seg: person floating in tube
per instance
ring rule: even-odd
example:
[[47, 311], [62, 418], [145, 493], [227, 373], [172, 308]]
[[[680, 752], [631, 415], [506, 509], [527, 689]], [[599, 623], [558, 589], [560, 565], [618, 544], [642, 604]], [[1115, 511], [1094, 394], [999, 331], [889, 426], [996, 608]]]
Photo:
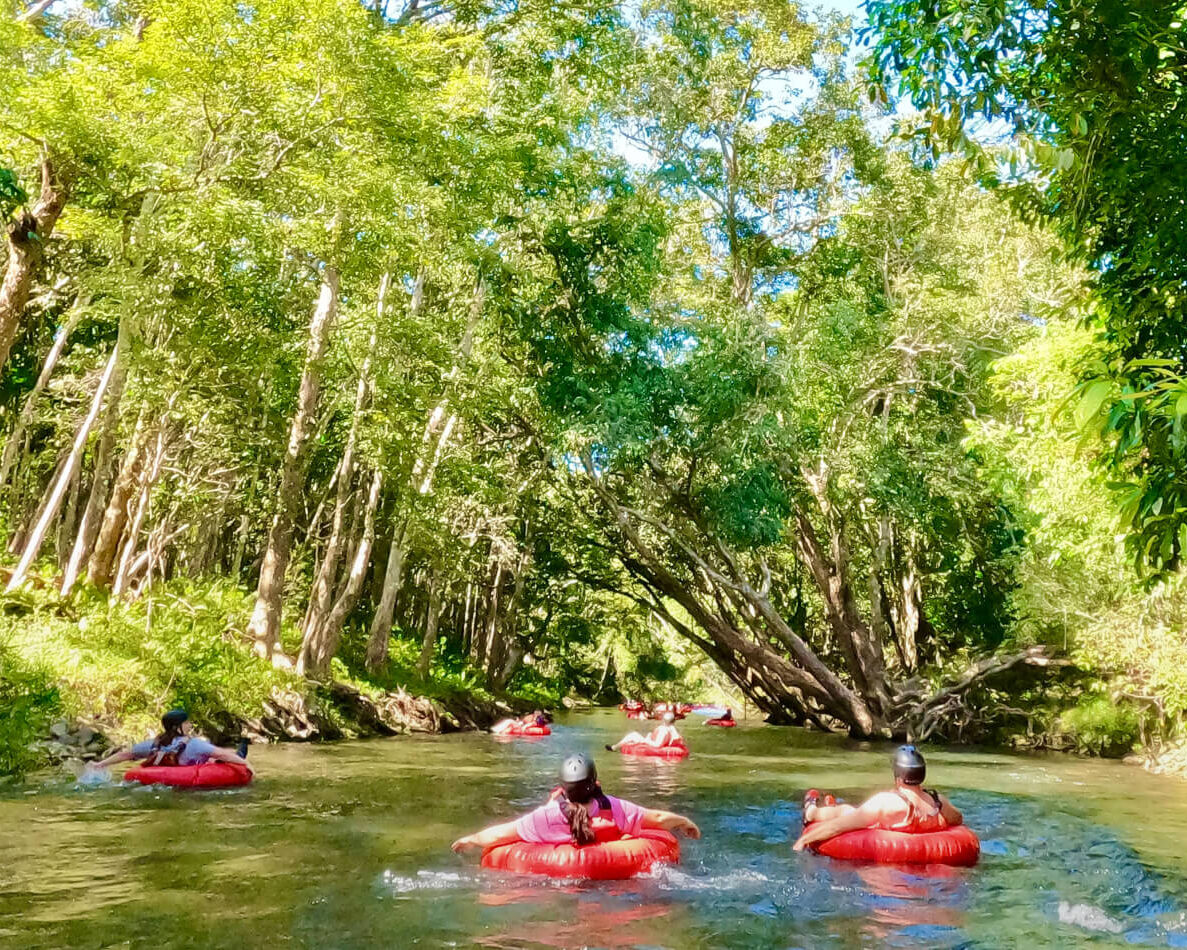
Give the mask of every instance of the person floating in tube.
[[499, 721], [491, 727], [490, 732], [496, 735], [506, 734], [530, 726], [543, 727], [548, 725], [548, 719], [542, 710], [536, 710], [520, 718], [510, 718]]
[[197, 766], [212, 760], [241, 765], [252, 771], [246, 759], [247, 739], [242, 740], [237, 751], [221, 748], [195, 735], [187, 713], [182, 709], [174, 709], [163, 715], [161, 721], [163, 731], [154, 738], [136, 744], [89, 765], [86, 772], [95, 773], [100, 772], [117, 763], [138, 759], [142, 760], [143, 766]]
[[596, 765], [586, 754], [572, 754], [561, 765], [561, 787], [548, 802], [516, 820], [494, 825], [455, 840], [450, 847], [457, 853], [477, 849], [486, 849], [516, 842], [585, 845], [592, 844], [596, 839], [590, 820], [599, 816], [611, 820], [623, 834], [635, 834], [641, 829], [662, 829], [674, 833], [678, 831], [691, 838], [700, 838], [700, 829], [689, 818], [670, 812], [645, 808], [631, 802], [606, 795], [597, 779]]
[[805, 829], [793, 846], [793, 850], [800, 851], [849, 831], [872, 828], [913, 833], [931, 832], [962, 824], [963, 816], [946, 797], [932, 789], [921, 788], [927, 771], [923, 755], [912, 745], [905, 745], [898, 748], [892, 759], [895, 786], [894, 790], [877, 793], [858, 806], [836, 803], [832, 795], [825, 796], [825, 804], [819, 804], [820, 794], [816, 789], [809, 789], [804, 798], [803, 818]]
[[645, 744], [657, 748], [664, 748], [668, 746], [680, 744], [684, 741], [674, 725], [675, 717], [673, 713], [669, 711], [663, 714], [662, 723], [645, 736], [640, 733], [632, 731], [626, 735], [615, 744], [606, 746], [607, 751], [618, 751], [623, 744]]

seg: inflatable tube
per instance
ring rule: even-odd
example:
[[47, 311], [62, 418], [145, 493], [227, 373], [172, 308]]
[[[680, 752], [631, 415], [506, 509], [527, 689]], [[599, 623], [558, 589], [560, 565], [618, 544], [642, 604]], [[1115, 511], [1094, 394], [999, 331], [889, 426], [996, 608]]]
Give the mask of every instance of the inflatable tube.
[[492, 735], [511, 737], [517, 736], [524, 737], [535, 737], [551, 735], [551, 730], [549, 726], [525, 725], [517, 721], [513, 721], [511, 725], [505, 730], [498, 732], [493, 732]]
[[732, 727], [736, 726], [736, 721], [732, 719], [715, 718], [713, 719], [706, 720], [705, 725], [707, 726]]
[[627, 718], [635, 720], [645, 720], [650, 718], [645, 710], [627, 711]]
[[124, 775], [125, 781], [134, 781], [147, 785], [165, 785], [175, 787], [206, 788], [223, 788], [247, 785], [252, 781], [252, 773], [247, 767], [234, 763], [211, 761], [196, 766], [140, 766], [128, 770]]
[[648, 756], [672, 759], [682, 759], [689, 755], [690, 751], [685, 743], [681, 742], [658, 748], [646, 743], [627, 743], [620, 745], [618, 751], [625, 755]]
[[680, 858], [679, 844], [673, 835], [661, 829], [643, 829], [636, 835], [625, 835], [612, 823], [603, 819], [595, 819], [593, 825], [597, 840], [594, 844], [578, 847], [569, 843], [557, 844], [532, 843], [520, 841], [487, 849], [482, 855], [481, 866], [492, 870], [545, 875], [558, 878], [604, 880], [621, 880], [649, 871], [657, 863], [678, 863]]
[[960, 825], [935, 832], [911, 833], [879, 829], [863, 829], [844, 833], [812, 847], [818, 853], [840, 860], [865, 861], [888, 864], [941, 864], [955, 866], [974, 866], [979, 859], [980, 847], [978, 836], [966, 826]]

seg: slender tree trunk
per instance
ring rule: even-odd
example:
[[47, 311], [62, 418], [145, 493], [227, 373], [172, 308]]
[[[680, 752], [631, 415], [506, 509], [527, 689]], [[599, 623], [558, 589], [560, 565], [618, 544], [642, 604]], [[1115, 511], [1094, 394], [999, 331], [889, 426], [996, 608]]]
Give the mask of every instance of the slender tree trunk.
[[[456, 414], [447, 414], [453, 387], [472, 351], [474, 332], [481, 314], [485, 297], [484, 288], [480, 280], [475, 286], [468, 323], [457, 349], [454, 365], [446, 378], [444, 393], [427, 420], [419, 452], [412, 471], [411, 480], [414, 493], [423, 496], [430, 491], [435, 471], [456, 423]], [[393, 522], [392, 538], [382, 595], [370, 628], [366, 662], [369, 669], [377, 669], [386, 663], [396, 597], [401, 579], [404, 554], [403, 541], [407, 528], [405, 521], [396, 518]], [[423, 271], [417, 278], [410, 307], [410, 314], [415, 315], [423, 308]]]
[[405, 553], [404, 540], [405, 527], [402, 522], [393, 529], [383, 583], [382, 595], [369, 628], [369, 638], [366, 656], [366, 666], [372, 670], [378, 670], [386, 664], [396, 598], [402, 583]]
[[127, 589], [130, 569], [138, 544], [140, 532], [148, 512], [153, 490], [159, 477], [168, 450], [167, 420], [163, 420], [158, 430], [157, 441], [152, 457], [148, 464], [142, 468], [140, 490], [135, 511], [126, 535], [112, 587], [113, 594], [119, 596]]
[[343, 589], [324, 621], [311, 629], [303, 641], [298, 661], [298, 672], [314, 675], [324, 674], [337, 651], [346, 619], [357, 603], [365, 583], [368, 564], [375, 535], [375, 516], [382, 486], [382, 471], [376, 470], [372, 475], [364, 514], [362, 535], [354, 553]]
[[128, 520], [130, 503], [138, 481], [146, 450], [152, 434], [142, 413], [134, 431], [130, 446], [123, 460], [90, 553], [87, 566], [88, 582], [94, 587], [105, 588], [110, 586], [114, 573], [116, 560], [123, 532]]
[[908, 554], [904, 559], [905, 563], [900, 581], [902, 598], [900, 619], [897, 625], [901, 655], [907, 672], [914, 672], [918, 664], [918, 647], [917, 638], [922, 626], [923, 614], [919, 580], [914, 559]]
[[27, 303], [35, 274], [43, 259], [45, 247], [67, 200], [69, 183], [50, 156], [43, 156], [41, 163], [41, 194], [30, 210], [22, 210], [7, 228], [8, 258], [3, 280], [0, 284], [0, 371], [4, 367], [20, 326], [20, 321]]
[[272, 523], [257, 590], [256, 602], [247, 632], [255, 640], [254, 650], [259, 656], [273, 657], [278, 651], [284, 581], [293, 539], [293, 523], [305, 477], [304, 452], [309, 435], [314, 426], [320, 385], [320, 370], [336, 311], [339, 279], [335, 267], [326, 264], [318, 303], [310, 327], [306, 357], [298, 394], [298, 405], [291, 422], [288, 444], [280, 479], [277, 510]]
[[111, 354], [98, 384], [90, 410], [76, 436], [72, 450], [64, 469], [55, 482], [43, 511], [28, 539], [19, 562], [11, 577], [6, 590], [10, 592], [18, 588], [23, 582], [30, 566], [40, 552], [48, 527], [57, 514], [62, 500], [71, 481], [77, 473], [90, 434], [99, 413], [118, 358], [118, 344]]
[[37, 403], [48, 382], [67, 343], [71, 334], [82, 318], [86, 305], [85, 298], [80, 294], [70, 312], [66, 322], [59, 329], [34, 386], [26, 398], [12, 431], [6, 441], [0, 460], [0, 487], [5, 485], [28, 426], [33, 419]]
[[54, 547], [58, 562], [59, 571], [65, 566], [66, 557], [65, 553], [68, 549], [68, 541], [76, 517], [82, 479], [80, 471], [75, 473], [70, 487], [68, 499], [59, 523]]
[[70, 594], [82, 564], [89, 556], [98, 533], [100, 514], [105, 509], [113, 462], [112, 455], [119, 426], [121, 403], [127, 380], [130, 348], [130, 320], [126, 315], [120, 322], [116, 347], [120, 354], [110, 387], [103, 427], [96, 452], [93, 479], [87, 503], [63, 577], [61, 592], [64, 597]]
[[439, 579], [434, 572], [430, 572], [428, 579], [428, 603], [421, 649], [417, 667], [418, 673], [422, 679], [427, 679], [430, 670], [436, 646], [438, 624], [441, 611], [441, 595]]
[[380, 281], [375, 323], [372, 328], [363, 362], [360, 369], [349, 429], [337, 473], [337, 489], [329, 539], [311, 593], [309, 607], [302, 633], [305, 638], [322, 623], [331, 607], [334, 587], [337, 581], [339, 566], [345, 541], [344, 522], [354, 477], [356, 448], [361, 420], [370, 392], [373, 360], [378, 339], [378, 329], [386, 308], [386, 298], [391, 276], [385, 272]]

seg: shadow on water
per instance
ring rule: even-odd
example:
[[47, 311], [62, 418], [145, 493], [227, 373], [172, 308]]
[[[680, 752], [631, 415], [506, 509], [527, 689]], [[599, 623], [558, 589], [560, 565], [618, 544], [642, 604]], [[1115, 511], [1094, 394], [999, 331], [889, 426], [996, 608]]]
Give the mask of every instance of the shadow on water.
[[[800, 825], [799, 795], [808, 784], [833, 789], [851, 801], [887, 782], [886, 748], [793, 730], [746, 725], [726, 732], [683, 726], [694, 754], [684, 762], [618, 756], [599, 750], [627, 728], [622, 716], [603, 712], [563, 717], [544, 740], [508, 742], [478, 735], [253, 750], [261, 779], [234, 793], [191, 793], [112, 786], [88, 788], [57, 778], [0, 796], [0, 947], [307, 947], [476, 946], [492, 948], [627, 947], [948, 947], [1187, 946], [1187, 804], [1181, 783], [1083, 760], [942, 749], [928, 755], [933, 779], [950, 792], [983, 840], [983, 860], [972, 870], [846, 864], [789, 850]], [[683, 863], [631, 881], [596, 884], [496, 875], [448, 852], [452, 838], [543, 802], [564, 752], [594, 750], [606, 791], [649, 805], [687, 812], [702, 826], [703, 840], [682, 842]]]

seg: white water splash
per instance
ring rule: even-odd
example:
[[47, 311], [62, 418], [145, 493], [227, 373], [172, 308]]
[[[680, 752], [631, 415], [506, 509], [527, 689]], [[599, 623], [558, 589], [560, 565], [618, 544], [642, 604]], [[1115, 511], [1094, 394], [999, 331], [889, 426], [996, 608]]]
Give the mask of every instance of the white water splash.
[[1073, 905], [1066, 901], [1061, 901], [1058, 906], [1058, 917], [1060, 922], [1077, 926], [1090, 931], [1111, 933], [1115, 934], [1120, 933], [1124, 930], [1123, 924], [1109, 916], [1100, 908], [1085, 904], [1077, 904]]
[[380, 885], [395, 894], [410, 893], [419, 891], [450, 890], [464, 886], [469, 881], [463, 875], [455, 872], [419, 871], [414, 875], [400, 875], [390, 870], [385, 870], [380, 877]]
[[762, 873], [747, 869], [739, 869], [722, 874], [706, 876], [695, 876], [673, 865], [663, 865], [656, 868], [651, 874], [642, 876], [655, 880], [661, 890], [700, 891], [737, 891], [760, 887], [769, 883], [770, 879]]

